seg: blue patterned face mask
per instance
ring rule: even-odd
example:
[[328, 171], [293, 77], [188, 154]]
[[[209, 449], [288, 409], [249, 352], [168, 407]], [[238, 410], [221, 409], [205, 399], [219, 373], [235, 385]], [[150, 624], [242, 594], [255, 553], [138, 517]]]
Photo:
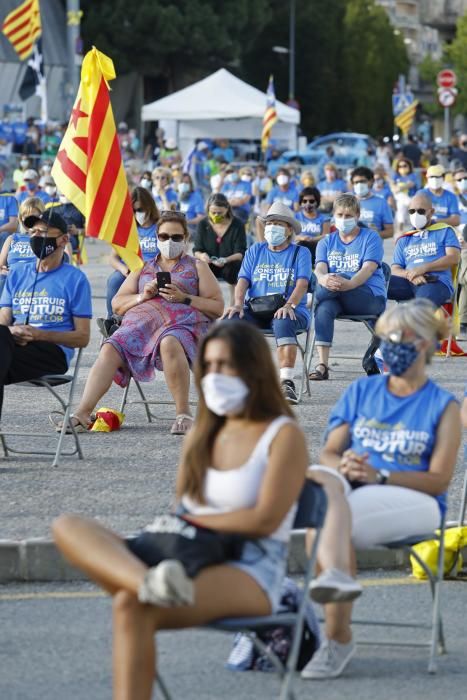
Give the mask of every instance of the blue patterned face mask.
[[414, 343], [410, 342], [391, 342], [382, 340], [380, 346], [380, 350], [384, 363], [388, 368], [391, 375], [398, 376], [403, 375], [416, 360], [419, 354], [419, 351]]

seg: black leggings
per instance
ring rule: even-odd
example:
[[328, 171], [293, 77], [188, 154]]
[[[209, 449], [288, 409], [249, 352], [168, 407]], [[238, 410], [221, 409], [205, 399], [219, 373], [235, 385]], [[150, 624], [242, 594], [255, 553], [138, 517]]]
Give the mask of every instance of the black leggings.
[[8, 327], [0, 325], [0, 418], [3, 404], [3, 390], [6, 385], [38, 378], [47, 374], [65, 374], [68, 368], [66, 356], [61, 348], [53, 343], [42, 341], [33, 341], [23, 346], [17, 345]]
[[235, 260], [235, 261], [227, 263], [221, 268], [214, 265], [210, 264], [210, 268], [214, 274], [218, 279], [224, 279], [228, 284], [234, 285], [237, 283], [238, 275], [241, 265], [241, 261]]

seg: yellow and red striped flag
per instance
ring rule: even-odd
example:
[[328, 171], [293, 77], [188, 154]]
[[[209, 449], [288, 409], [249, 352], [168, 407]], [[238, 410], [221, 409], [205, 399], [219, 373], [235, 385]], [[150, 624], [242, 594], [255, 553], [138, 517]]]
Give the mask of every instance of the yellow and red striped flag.
[[263, 153], [267, 149], [273, 125], [277, 122], [278, 119], [276, 109], [276, 102], [273, 77], [271, 74], [269, 81], [266, 96], [267, 94], [267, 100], [266, 109], [263, 118], [263, 125], [261, 137], [261, 146]]
[[2, 32], [8, 39], [19, 56], [20, 60], [24, 60], [31, 55], [35, 41], [41, 36], [41, 20], [40, 15], [39, 0], [26, 0], [21, 5], [7, 15], [2, 26]]
[[415, 117], [416, 111], [418, 104], [418, 100], [415, 100], [407, 107], [394, 118], [394, 122], [397, 127], [400, 128], [404, 136], [408, 135], [412, 126]]
[[142, 266], [138, 235], [121, 156], [112, 108], [110, 103], [108, 81], [116, 77], [112, 60], [93, 47], [85, 56], [81, 72], [81, 81], [68, 126], [51, 171], [58, 188], [78, 209], [85, 217], [87, 235], [107, 241], [133, 272]]

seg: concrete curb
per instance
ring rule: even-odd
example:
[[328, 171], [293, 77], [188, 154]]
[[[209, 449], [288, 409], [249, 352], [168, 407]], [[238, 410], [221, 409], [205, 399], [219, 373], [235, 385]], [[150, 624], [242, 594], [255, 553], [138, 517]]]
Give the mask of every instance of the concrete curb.
[[[44, 538], [33, 538], [20, 541], [6, 540], [0, 540], [0, 585], [15, 582], [65, 582], [86, 580], [85, 575], [67, 563], [63, 558], [51, 540]], [[407, 554], [401, 550], [372, 549], [358, 552], [357, 557], [358, 570], [391, 569], [402, 569], [410, 566]], [[303, 573], [305, 560], [304, 553], [304, 534], [294, 532], [291, 542], [289, 556], [289, 572], [293, 574]], [[467, 556], [467, 548], [463, 550], [464, 560]]]

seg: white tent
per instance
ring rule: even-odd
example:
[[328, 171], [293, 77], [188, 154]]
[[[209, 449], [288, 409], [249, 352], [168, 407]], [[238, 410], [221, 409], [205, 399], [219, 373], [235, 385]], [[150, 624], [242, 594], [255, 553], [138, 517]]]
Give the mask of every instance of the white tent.
[[[178, 144], [184, 155], [191, 149], [196, 139], [212, 138], [247, 139], [259, 139], [261, 135], [262, 121], [266, 106], [266, 94], [249, 85], [233, 75], [225, 69], [221, 69], [206, 78], [175, 93], [142, 107], [142, 121], [158, 121], [168, 136], [175, 136]], [[297, 128], [300, 121], [300, 112], [276, 100], [277, 121], [273, 128], [272, 135], [274, 139], [280, 141], [287, 147], [295, 147]]]

